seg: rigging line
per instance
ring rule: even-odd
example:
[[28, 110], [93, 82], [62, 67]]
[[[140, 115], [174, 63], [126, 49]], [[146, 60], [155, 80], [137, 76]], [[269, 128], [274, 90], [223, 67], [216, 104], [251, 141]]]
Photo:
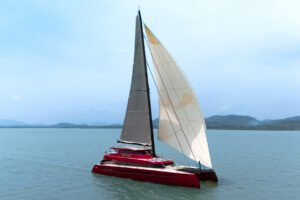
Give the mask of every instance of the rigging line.
[[170, 101], [172, 107], [174, 111], [174, 113], [181, 128], [184, 136], [188, 145], [193, 156], [195, 161], [197, 160], [192, 149], [186, 136], [185, 132], [182, 127], [181, 123], [178, 117], [173, 104], [167, 91], [162, 78], [161, 79], [161, 75], [157, 67], [157, 65], [154, 58], [149, 45], [148, 41], [146, 39], [146, 42], [150, 51], [152, 57], [155, 65], [157, 69], [158, 75], [159, 75], [161, 80], [162, 80], [162, 84], [165, 90]]
[[[159, 97], [161, 100], [163, 104], [163, 106], [167, 114], [168, 119], [169, 117], [170, 124], [174, 132], [174, 134], [176, 138], [180, 148], [184, 155], [184, 153], [183, 149], [180, 143], [174, 127], [173, 126], [173, 125], [171, 121], [167, 110], [164, 103], [160, 93], [158, 87], [154, 78], [154, 76], [149, 66], [148, 62], [146, 62], [147, 66], [147, 67], [149, 70], [154, 83], [157, 89]], [[185, 160], [186, 160], [188, 165], [189, 165], [189, 162], [186, 156], [184, 156]]]

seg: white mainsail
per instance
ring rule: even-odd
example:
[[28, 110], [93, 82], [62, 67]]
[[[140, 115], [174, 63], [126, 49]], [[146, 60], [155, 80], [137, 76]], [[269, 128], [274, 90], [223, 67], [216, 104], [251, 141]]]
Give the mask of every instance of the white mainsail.
[[158, 139], [181, 152], [192, 159], [200, 162], [207, 167], [212, 168], [209, 150], [205, 130], [205, 122], [202, 115], [199, 103], [198, 102], [191, 86], [178, 65], [169, 53], [153, 34], [145, 24], [145, 28], [153, 60], [157, 82], [157, 85], [160, 98], [159, 102], [160, 106], [160, 117], [158, 135]]

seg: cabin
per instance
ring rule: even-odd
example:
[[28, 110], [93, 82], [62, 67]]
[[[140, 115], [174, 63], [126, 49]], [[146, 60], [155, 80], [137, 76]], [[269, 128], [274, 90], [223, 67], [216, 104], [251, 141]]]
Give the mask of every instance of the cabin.
[[164, 168], [167, 166], [173, 166], [174, 164], [175, 163], [171, 160], [167, 160], [162, 158], [152, 156], [150, 148], [145, 148], [125, 147], [123, 148], [111, 147], [112, 152], [106, 153], [103, 158], [101, 162], [101, 164], [108, 163], [122, 165], [134, 166], [145, 167]]

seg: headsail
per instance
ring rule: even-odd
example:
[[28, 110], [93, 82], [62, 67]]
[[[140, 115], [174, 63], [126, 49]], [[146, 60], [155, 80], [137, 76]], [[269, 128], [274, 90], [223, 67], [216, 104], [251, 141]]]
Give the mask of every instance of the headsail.
[[[135, 45], [134, 60], [132, 76], [131, 87], [128, 102], [127, 109], [121, 136], [119, 142], [129, 143], [136, 144], [153, 146], [152, 141], [153, 134], [152, 125], [151, 113], [147, 75], [145, 56], [144, 49], [144, 41], [140, 13], [136, 16], [136, 26]], [[154, 153], [154, 146], [153, 149], [153, 155]]]
[[169, 53], [153, 34], [145, 24], [145, 29], [146, 31], [151, 53], [153, 57], [160, 101], [160, 117], [158, 135], [158, 139], [176, 149], [192, 159], [200, 162], [207, 167], [212, 168], [209, 150], [205, 130], [205, 122], [202, 115], [200, 107], [192, 88], [178, 65]]

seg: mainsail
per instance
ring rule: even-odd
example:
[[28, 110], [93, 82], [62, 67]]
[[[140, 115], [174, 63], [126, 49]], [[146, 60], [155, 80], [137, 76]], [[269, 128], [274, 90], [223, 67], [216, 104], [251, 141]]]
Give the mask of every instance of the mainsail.
[[158, 90], [160, 98], [159, 102], [160, 106], [160, 117], [158, 135], [158, 139], [176, 149], [192, 159], [200, 162], [207, 167], [212, 168], [209, 150], [205, 130], [205, 122], [202, 115], [199, 103], [198, 102], [191, 86], [178, 65], [169, 53], [153, 34], [145, 24], [145, 29], [146, 31], [151, 53], [153, 58], [154, 65], [157, 82]]
[[128, 102], [127, 109], [121, 136], [119, 142], [152, 146], [153, 155], [155, 155], [154, 149], [153, 136], [153, 132], [151, 114], [150, 102], [149, 93], [149, 89], [147, 77], [146, 62], [145, 57], [143, 32], [140, 13], [139, 13], [136, 18], [135, 48], [134, 56], [134, 60], [130, 92]]

